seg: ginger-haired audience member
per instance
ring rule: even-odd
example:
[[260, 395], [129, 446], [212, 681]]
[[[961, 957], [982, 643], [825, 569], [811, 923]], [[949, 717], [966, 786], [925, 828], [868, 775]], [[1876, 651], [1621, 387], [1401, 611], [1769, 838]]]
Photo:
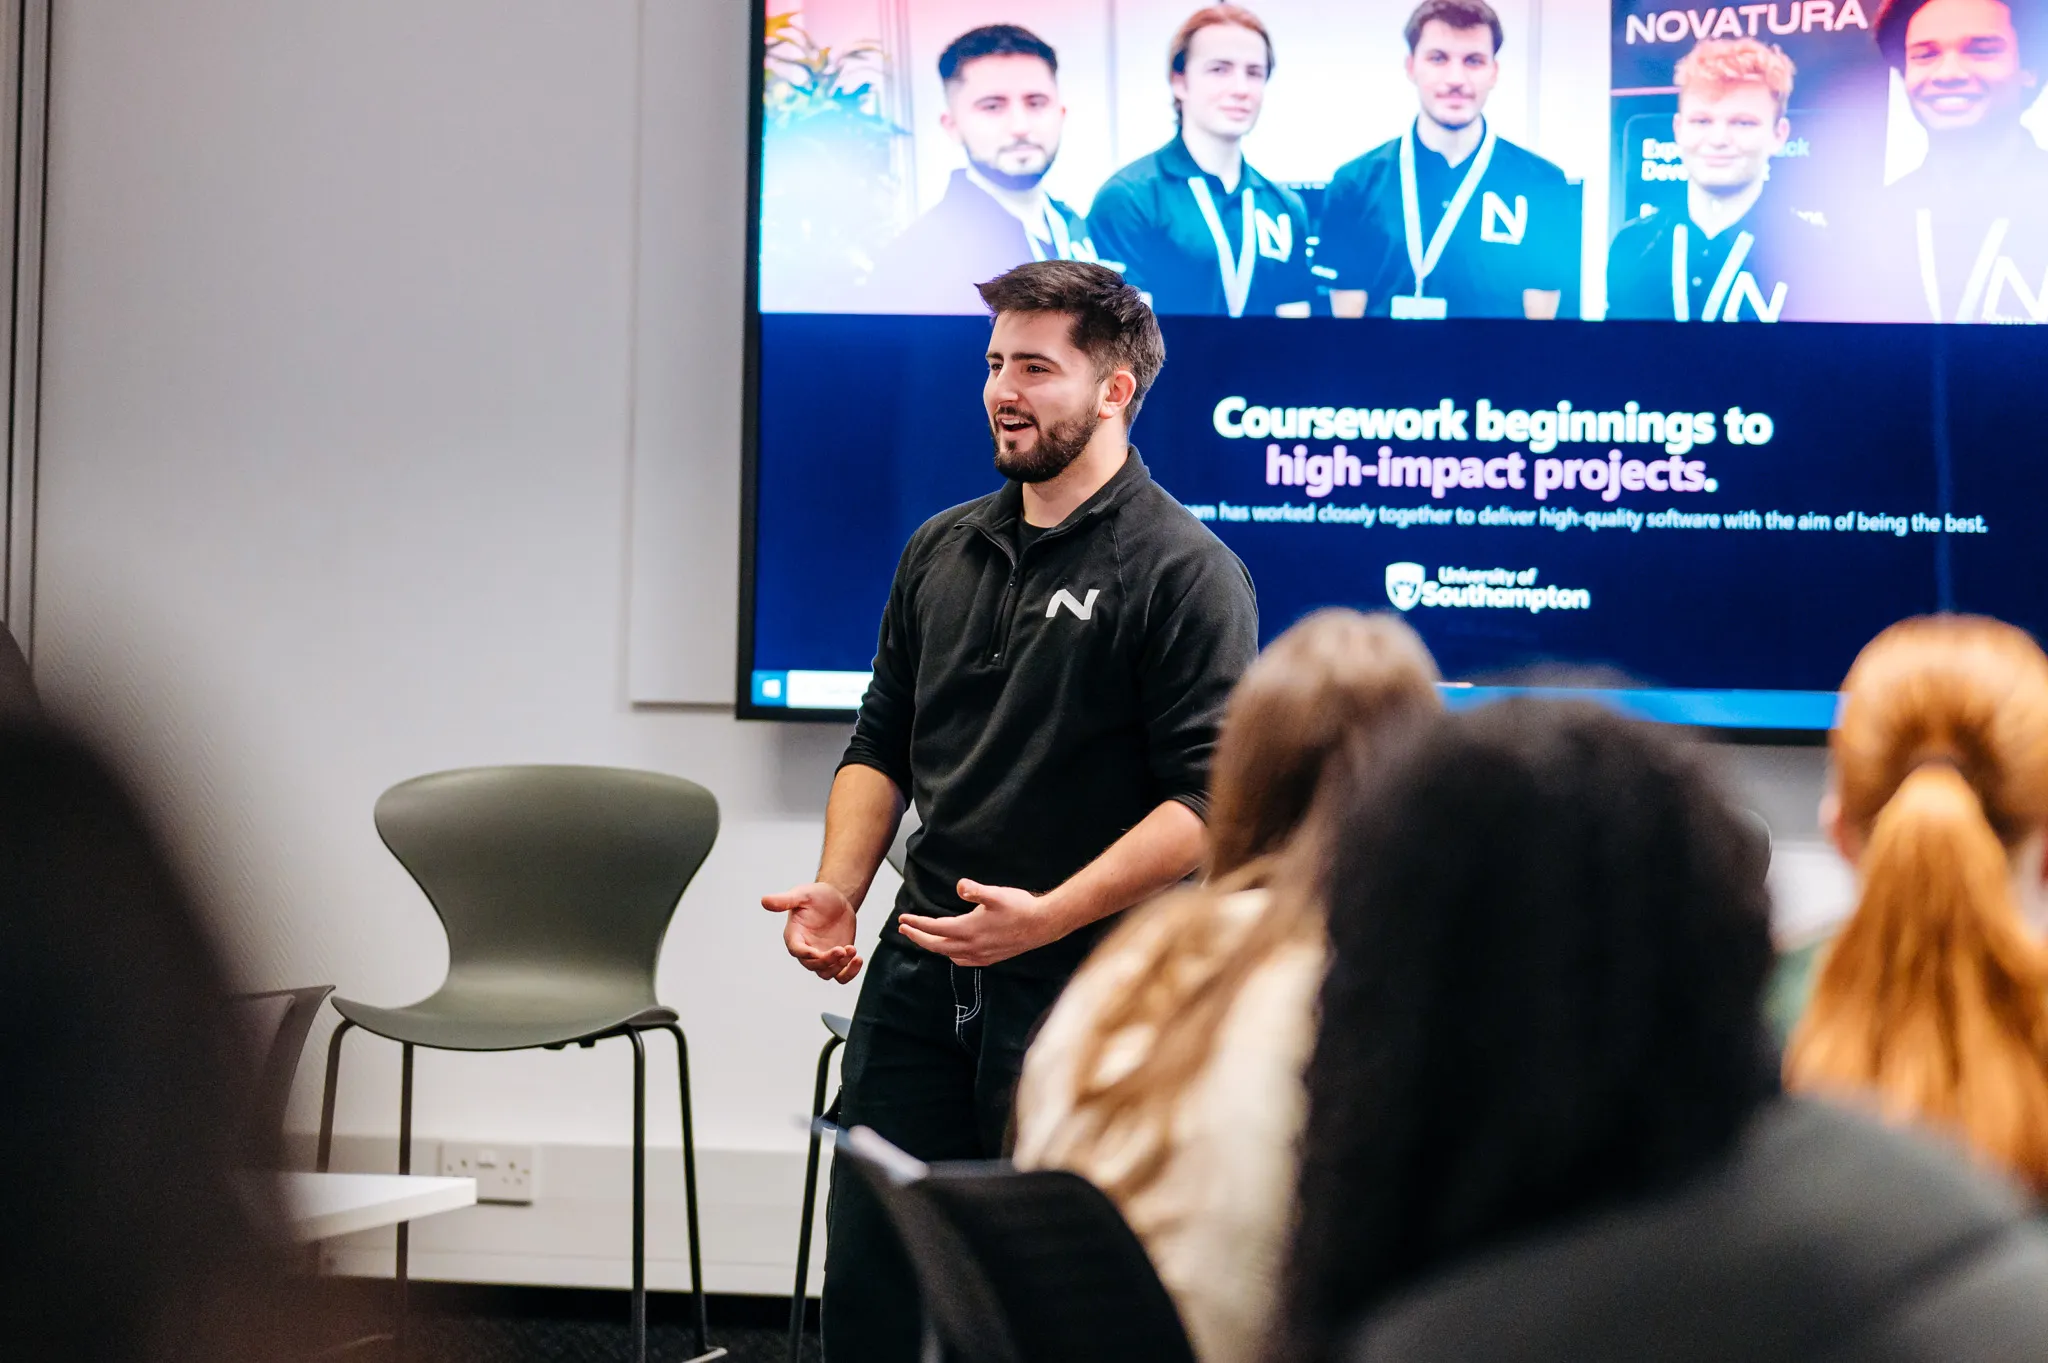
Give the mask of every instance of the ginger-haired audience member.
[[1297, 1232], [1273, 1359], [1370, 1363], [1808, 1363], [1818, 1359], [1956, 1363], [2040, 1356], [2048, 1334], [2048, 1244], [2017, 1197], [1948, 1148], [1830, 1104], [1780, 1094], [1757, 1006], [1772, 951], [1762, 849], [1699, 756], [1672, 736], [1588, 705], [1515, 700], [1441, 718], [1329, 788], [1314, 821], [1328, 836], [1329, 962], [1307, 1092]]
[[1832, 781], [1821, 815], [1829, 834], [1857, 871], [1860, 897], [1854, 914], [1825, 951], [1807, 1010], [1792, 1037], [1784, 1072], [1794, 1088], [1871, 1093], [1886, 1115], [1943, 1126], [2040, 1194], [2048, 1192], [2048, 950], [2040, 939], [2048, 864], [2048, 655], [2020, 629], [1981, 617], [1939, 616], [1901, 621], [1867, 644], [1848, 673], [1831, 746]]
[[1208, 884], [1137, 910], [1095, 953], [1055, 1006], [1026, 1059], [1017, 1109], [1017, 1163], [1073, 1169], [1107, 1190], [1146, 1245], [1204, 1363], [1233, 1363], [1260, 1357], [1269, 1338], [1292, 1203], [1296, 1142], [1304, 1109], [1299, 1077], [1313, 1038], [1313, 1003], [1324, 959], [1321, 907], [1285, 866], [1332, 754], [1391, 725], [1438, 709], [1436, 667], [1418, 636], [1396, 617], [1325, 609], [1292, 626], [1264, 651], [1231, 694], [1212, 772]]

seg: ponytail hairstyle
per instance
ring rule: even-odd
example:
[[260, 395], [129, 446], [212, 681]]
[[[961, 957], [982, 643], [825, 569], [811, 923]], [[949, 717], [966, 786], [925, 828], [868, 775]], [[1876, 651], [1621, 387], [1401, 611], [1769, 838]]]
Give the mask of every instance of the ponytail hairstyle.
[[2048, 1193], [2048, 952], [2023, 921], [2014, 897], [2013, 858], [2048, 826], [2048, 656], [2020, 629], [1987, 618], [1933, 615], [1893, 624], [1862, 650], [1845, 680], [1842, 706], [1830, 742], [1842, 829], [1862, 851], [1857, 863], [1862, 887], [1856, 911], [1829, 951], [1784, 1062], [1787, 1082], [1796, 1088], [1873, 1090], [1886, 1115], [1944, 1125], [2040, 1193]]
[[[1208, 1065], [1220, 1030], [1245, 982], [1289, 946], [1322, 942], [1322, 914], [1299, 838], [1328, 766], [1353, 743], [1408, 717], [1439, 711], [1436, 664], [1415, 631], [1394, 615], [1330, 608], [1310, 614], [1276, 639], [1249, 668], [1229, 699], [1211, 769], [1210, 855], [1205, 886], [1163, 898], [1129, 916], [1097, 952], [1139, 962], [1134, 987], [1114, 997], [1096, 1018], [1080, 1050], [1073, 1115], [1046, 1154], [1046, 1163], [1065, 1163], [1112, 1131], [1138, 1153], [1125, 1174], [1104, 1188], [1120, 1204], [1148, 1188], [1167, 1166], [1171, 1123], [1179, 1100]], [[1153, 1037], [1144, 1064], [1105, 1067], [1105, 1054], [1114, 1039], [1136, 1027]], [[1228, 895], [1255, 887], [1270, 890], [1269, 904], [1251, 923], [1218, 910]]]

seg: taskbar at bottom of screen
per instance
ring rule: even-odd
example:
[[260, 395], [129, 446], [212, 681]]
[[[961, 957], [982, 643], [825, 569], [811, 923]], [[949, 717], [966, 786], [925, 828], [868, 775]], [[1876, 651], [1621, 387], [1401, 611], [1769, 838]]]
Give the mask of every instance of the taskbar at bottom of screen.
[[[1442, 689], [1446, 705], [1458, 710], [1513, 696], [1592, 700], [1638, 718], [1664, 723], [1713, 728], [1821, 732], [1832, 727], [1839, 698], [1831, 691], [1528, 687], [1446, 683]], [[752, 673], [751, 694], [755, 707], [837, 712], [857, 711], [871, 676], [868, 671], [757, 670]]]
[[1603, 704], [1631, 717], [1684, 726], [1752, 730], [1824, 732], [1833, 726], [1839, 697], [1836, 692], [1781, 690], [1529, 687], [1446, 683], [1440, 687], [1447, 707], [1460, 710], [1515, 696], [1560, 700], [1588, 700]]
[[872, 675], [869, 671], [783, 670], [757, 670], [751, 673], [751, 698], [755, 707], [841, 712], [858, 710]]

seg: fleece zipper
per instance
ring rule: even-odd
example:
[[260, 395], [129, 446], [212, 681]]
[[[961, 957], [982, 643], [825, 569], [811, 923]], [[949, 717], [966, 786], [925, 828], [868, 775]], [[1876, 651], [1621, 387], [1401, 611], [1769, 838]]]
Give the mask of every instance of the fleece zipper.
[[991, 666], [1001, 665], [1007, 652], [1021, 580], [1024, 555], [1046, 542], [1067, 535], [1093, 515], [1048, 529], [1020, 553], [1014, 543], [977, 524], [973, 529], [1000, 551], [1009, 565], [1009, 574], [1000, 600], [985, 662]]
[[1009, 575], [999, 604], [990, 639], [990, 647], [986, 661], [989, 666], [1000, 666], [1007, 648], [1015, 601], [1021, 576], [1021, 557], [1011, 545], [1004, 543], [988, 531], [982, 529], [981, 533], [999, 548], [1009, 564]]

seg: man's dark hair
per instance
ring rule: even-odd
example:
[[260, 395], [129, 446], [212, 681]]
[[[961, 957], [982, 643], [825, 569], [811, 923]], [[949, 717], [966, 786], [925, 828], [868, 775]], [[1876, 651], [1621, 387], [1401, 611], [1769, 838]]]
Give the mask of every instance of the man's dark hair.
[[995, 24], [972, 29], [955, 38], [942, 52], [938, 60], [938, 70], [943, 83], [949, 86], [955, 82], [962, 67], [971, 61], [992, 56], [1023, 55], [1040, 58], [1056, 76], [1058, 68], [1056, 53], [1052, 47], [1027, 29], [1013, 24]]
[[1330, 949], [1318, 1040], [1305, 1076], [1308, 1104], [1287, 1309], [1296, 1346], [1274, 1356], [1330, 1360], [1355, 1322], [1406, 1284], [1518, 1236], [1666, 1189], [1721, 1157], [1775, 1086], [1775, 1065], [1758, 1014], [1772, 955], [1764, 853], [1691, 749], [1595, 705], [1522, 699], [1428, 721], [1339, 766], [1318, 803], [1314, 832], [1327, 853], [1321, 882]]
[[977, 287], [992, 316], [1008, 312], [1061, 313], [1072, 318], [1071, 341], [1090, 358], [1100, 379], [1123, 367], [1132, 373], [1136, 387], [1125, 412], [1126, 429], [1135, 421], [1144, 397], [1165, 362], [1165, 347], [1157, 320], [1141, 293], [1112, 268], [1090, 262], [1051, 260], [1022, 264]]
[[[1873, 24], [1873, 35], [1880, 52], [1891, 67], [1904, 72], [1906, 35], [1912, 17], [1933, 0], [1883, 0]], [[2036, 0], [2003, 0], [2009, 13], [2017, 42], [2021, 67], [2039, 73], [2042, 69], [2044, 30], [2048, 28]]]
[[1504, 42], [1504, 31], [1498, 15], [1486, 0], [1424, 0], [1411, 15], [1404, 28], [1406, 44], [1411, 54], [1415, 51], [1424, 27], [1431, 21], [1440, 21], [1454, 30], [1467, 30], [1483, 26], [1490, 29], [1496, 55]]

